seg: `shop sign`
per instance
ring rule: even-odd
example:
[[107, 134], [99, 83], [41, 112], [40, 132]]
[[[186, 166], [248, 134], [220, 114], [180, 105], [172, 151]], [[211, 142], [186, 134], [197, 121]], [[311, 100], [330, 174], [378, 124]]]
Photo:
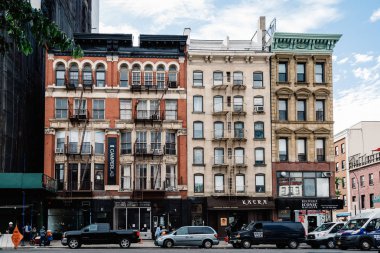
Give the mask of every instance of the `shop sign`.
[[116, 164], [117, 144], [117, 138], [115, 137], [108, 137], [108, 142], [107, 140], [108, 146], [108, 179], [107, 184], [110, 185], [116, 185]]
[[342, 209], [343, 207], [343, 200], [337, 199], [298, 199], [282, 198], [278, 198], [280, 199], [276, 199], [276, 203], [277, 209], [303, 210], [327, 210]]
[[267, 205], [268, 203], [269, 202], [265, 199], [244, 199], [246, 200], [241, 200], [243, 205]]
[[207, 205], [209, 209], [228, 210], [234, 210], [243, 209], [247, 210], [254, 209], [259, 209], [274, 208], [274, 201], [264, 197], [260, 198], [231, 198], [233, 199], [222, 197], [208, 197], [207, 200]]
[[302, 209], [318, 209], [318, 200], [314, 199], [309, 200], [305, 199], [302, 199]]
[[114, 203], [114, 207], [151, 207], [151, 203], [146, 201], [144, 202], [127, 201], [115, 201]]

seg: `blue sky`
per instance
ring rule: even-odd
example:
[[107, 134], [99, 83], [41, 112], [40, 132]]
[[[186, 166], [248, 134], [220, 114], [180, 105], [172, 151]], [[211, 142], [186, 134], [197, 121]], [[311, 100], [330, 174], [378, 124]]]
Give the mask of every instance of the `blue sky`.
[[335, 48], [333, 57], [334, 61], [333, 71], [334, 79], [334, 132], [336, 133], [347, 128], [360, 121], [380, 121], [380, 1], [372, 0], [235, 0], [229, 1], [225, 0], [100, 0], [100, 33], [132, 33], [137, 40], [139, 34], [182, 34], [185, 27], [191, 27], [191, 38], [202, 39], [224, 39], [227, 35], [232, 39], [250, 39], [256, 30], [258, 17], [266, 16], [267, 26], [274, 17], [277, 21], [277, 31], [286, 32], [329, 33], [338, 33], [343, 35]]

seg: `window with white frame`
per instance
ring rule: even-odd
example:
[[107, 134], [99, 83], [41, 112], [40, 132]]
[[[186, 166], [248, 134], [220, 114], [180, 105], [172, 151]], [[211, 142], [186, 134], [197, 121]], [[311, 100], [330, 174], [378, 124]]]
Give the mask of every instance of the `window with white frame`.
[[94, 99], [93, 102], [93, 119], [104, 119], [105, 117], [105, 103], [104, 99]]
[[168, 120], [177, 120], [177, 100], [165, 100], [165, 119]]
[[144, 69], [144, 85], [147, 86], [152, 86], [153, 84], [153, 69], [152, 65], [146, 65]]
[[254, 100], [254, 112], [257, 113], [263, 113], [264, 111], [264, 98], [261, 96], [255, 96], [253, 102]]
[[68, 115], [68, 99], [66, 98], [56, 98], [55, 101], [55, 118], [58, 119], [66, 119]]
[[74, 63], [74, 64], [71, 65], [69, 71], [69, 82], [70, 86], [74, 87], [78, 87], [79, 83], [79, 70], [78, 65]]
[[77, 154], [79, 150], [78, 148], [79, 138], [79, 134], [78, 130], [70, 130], [69, 135], [69, 145], [68, 152], [71, 154]]
[[279, 160], [282, 161], [288, 161], [288, 139], [286, 138], [280, 138], [279, 141]]
[[56, 131], [55, 138], [56, 136], [56, 149], [55, 153], [59, 154], [63, 154], [64, 153], [65, 137], [65, 131]]
[[214, 122], [214, 137], [215, 139], [219, 139], [224, 137], [224, 123], [220, 121], [216, 121], [218, 122]]
[[217, 86], [218, 85], [223, 85], [223, 72], [219, 71], [215, 71], [214, 73], [213, 71], [213, 85]]
[[65, 84], [65, 78], [66, 72], [65, 65], [61, 63], [60, 63], [58, 64], [57, 64], [55, 72], [56, 76], [55, 75], [56, 81], [56, 86], [64, 86]]
[[74, 115], [82, 117], [87, 118], [87, 103], [86, 99], [74, 99]]
[[216, 165], [220, 165], [224, 164], [224, 148], [215, 148], [214, 151], [214, 164]]
[[263, 73], [261, 72], [254, 72], [253, 75], [253, 88], [263, 88]]
[[235, 157], [235, 165], [241, 165], [245, 164], [244, 154], [245, 152], [244, 153], [244, 148], [236, 148], [234, 149]]
[[324, 69], [324, 63], [316, 63], [315, 66], [315, 83], [323, 83], [325, 82], [324, 78], [325, 80]]
[[105, 137], [105, 133], [103, 132], [95, 132], [95, 154], [104, 154], [104, 149]]
[[297, 140], [297, 153], [298, 161], [303, 162], [307, 161], [307, 157], [306, 152], [307, 148], [306, 147], [306, 138], [300, 138], [298, 139]]
[[261, 165], [265, 164], [264, 148], [255, 148], [255, 165]]
[[92, 78], [92, 69], [90, 64], [85, 64], [82, 70], [82, 76], [83, 86], [86, 87], [92, 87], [93, 83]]
[[177, 181], [176, 172], [176, 166], [172, 164], [167, 164], [166, 167], [165, 185], [165, 188], [168, 189], [172, 189], [176, 188], [176, 179]]
[[233, 72], [233, 84], [236, 85], [243, 85], [243, 72], [237, 71], [238, 72]]
[[131, 136], [131, 132], [122, 132], [121, 135], [121, 154], [132, 154], [132, 145]]
[[135, 146], [136, 144], [135, 151], [137, 153], [142, 154], [146, 154], [147, 152], [147, 132], [145, 131], [136, 131], [136, 141]]
[[163, 151], [161, 147], [161, 132], [159, 131], [151, 131], [151, 140], [150, 138], [151, 144], [151, 149], [154, 154], [159, 154], [163, 152]]
[[193, 149], [193, 164], [196, 165], [203, 165], [204, 163], [204, 149], [200, 147], [197, 147]]
[[119, 86], [122, 87], [128, 87], [128, 83], [129, 75], [128, 66], [125, 64], [120, 67], [120, 81]]
[[145, 164], [136, 164], [135, 167], [136, 167], [135, 176], [136, 180], [135, 187], [137, 190], [146, 190], [147, 188], [147, 165]]
[[233, 108], [234, 112], [243, 112], [243, 97], [241, 96], [235, 96], [233, 99]]
[[195, 174], [194, 177], [194, 193], [203, 193], [204, 191], [204, 175], [202, 174]]
[[129, 99], [121, 99], [120, 102], [120, 119], [123, 120], [131, 120], [132, 118], [132, 101]]
[[223, 193], [224, 191], [224, 175], [222, 174], [216, 174], [214, 177], [214, 189], [215, 193]]
[[213, 109], [215, 113], [222, 112], [223, 110], [223, 96], [214, 96], [213, 99]]
[[125, 164], [127, 165], [121, 165], [121, 173], [122, 171], [121, 180], [121, 190], [130, 190], [132, 189], [131, 184], [131, 165], [129, 164]]
[[256, 192], [259, 193], [264, 193], [265, 191], [265, 175], [263, 174], [256, 174], [255, 179]]
[[193, 86], [200, 87], [204, 86], [203, 85], [203, 72], [201, 71], [194, 71], [193, 74]]
[[166, 134], [165, 152], [165, 154], [170, 155], [176, 155], [176, 132], [174, 131], [167, 131]]
[[193, 124], [193, 138], [196, 139], [200, 139], [204, 138], [203, 129], [203, 122], [199, 121], [195, 121]]
[[134, 64], [136, 65], [133, 65], [132, 70], [132, 85], [141, 85], [141, 69], [139, 65], [138, 64]]
[[105, 68], [103, 64], [98, 64], [96, 70], [96, 87], [105, 87]]
[[241, 193], [245, 192], [245, 176], [243, 174], [240, 174], [236, 175], [236, 191], [237, 193]]
[[157, 87], [158, 88], [163, 89], [165, 86], [165, 66], [161, 64], [157, 67], [156, 77]]
[[150, 167], [151, 171], [150, 172], [151, 178], [150, 182], [151, 184], [150, 189], [154, 190], [158, 190], [161, 189], [161, 165], [155, 164], [151, 164]]
[[203, 112], [203, 96], [193, 96], [193, 112], [197, 112], [199, 113]]

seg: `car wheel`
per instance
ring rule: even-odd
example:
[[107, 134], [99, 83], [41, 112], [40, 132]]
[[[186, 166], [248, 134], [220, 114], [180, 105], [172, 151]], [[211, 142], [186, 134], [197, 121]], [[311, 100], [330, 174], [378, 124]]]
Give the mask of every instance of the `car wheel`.
[[212, 248], [212, 245], [213, 247], [212, 241], [209, 240], [205, 240], [203, 243], [203, 247], [209, 249], [207, 248]]
[[164, 246], [167, 248], [172, 248], [174, 245], [172, 240], [167, 240], [165, 241], [164, 242]]
[[283, 244], [276, 244], [276, 247], [279, 249], [284, 249], [285, 247], [285, 245]]
[[365, 239], [361, 241], [360, 244], [360, 249], [363, 250], [370, 250], [372, 246], [370, 241], [366, 239]]
[[250, 249], [251, 247], [251, 242], [248, 240], [243, 240], [241, 244], [244, 249]]
[[297, 249], [298, 247], [298, 242], [295, 240], [291, 239], [288, 243], [288, 247], [291, 249]]
[[74, 249], [79, 248], [80, 246], [79, 240], [75, 238], [70, 238], [68, 242], [68, 244], [69, 248]]
[[326, 244], [326, 247], [329, 249], [334, 249], [336, 245], [335, 244], [334, 240], [333, 239], [329, 239]]
[[121, 239], [120, 243], [120, 247], [123, 248], [129, 248], [130, 246], [130, 240], [126, 238], [122, 238], [124, 239]]
[[241, 248], [241, 245], [237, 243], [234, 243], [232, 244], [233, 248]]
[[310, 246], [314, 249], [319, 249], [320, 247], [320, 245], [312, 245]]

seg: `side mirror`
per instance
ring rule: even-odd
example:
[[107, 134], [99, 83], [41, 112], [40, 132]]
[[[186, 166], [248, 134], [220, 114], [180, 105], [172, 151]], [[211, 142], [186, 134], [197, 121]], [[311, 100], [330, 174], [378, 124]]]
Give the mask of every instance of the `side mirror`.
[[89, 231], [88, 227], [87, 229], [84, 229], [84, 232], [89, 232]]

